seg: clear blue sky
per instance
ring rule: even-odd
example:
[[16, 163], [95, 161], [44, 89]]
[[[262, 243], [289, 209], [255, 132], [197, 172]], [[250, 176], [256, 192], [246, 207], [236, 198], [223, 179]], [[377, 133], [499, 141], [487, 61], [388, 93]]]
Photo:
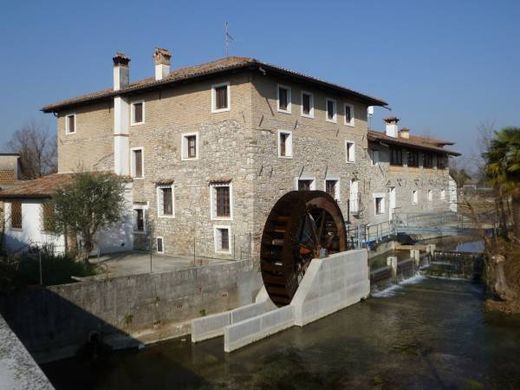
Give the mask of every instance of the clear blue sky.
[[[385, 99], [404, 126], [412, 128], [412, 132], [440, 136], [457, 142], [457, 149], [467, 153], [473, 150], [479, 124], [494, 122], [495, 126], [520, 125], [520, 1], [516, 0], [354, 1], [128, 1], [6, 1], [0, 15], [0, 80], [1, 100], [0, 149], [4, 149], [11, 133], [30, 120], [45, 121], [54, 129], [54, 117], [38, 112], [42, 105], [109, 86], [112, 82], [111, 57], [118, 50], [131, 56], [131, 78], [135, 80], [153, 75], [152, 53], [155, 46], [166, 47], [173, 51], [173, 67], [203, 62], [224, 56], [223, 23], [228, 19], [234, 39], [230, 54], [248, 56], [310, 74]], [[382, 118], [390, 113], [378, 108], [372, 126], [383, 129]]]

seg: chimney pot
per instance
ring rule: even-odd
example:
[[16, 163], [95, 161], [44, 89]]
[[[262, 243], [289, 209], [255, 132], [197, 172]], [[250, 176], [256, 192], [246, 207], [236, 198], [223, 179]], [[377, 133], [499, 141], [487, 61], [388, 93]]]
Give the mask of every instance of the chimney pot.
[[399, 137], [398, 136], [398, 126], [399, 118], [395, 117], [388, 117], [384, 119], [384, 120], [386, 124], [386, 135], [395, 138]]
[[399, 130], [399, 137], [405, 139], [409, 139], [410, 135], [410, 129], [406, 128], [401, 128], [403, 129]]
[[171, 56], [172, 56], [169, 50], [162, 48], [156, 48], [154, 52], [155, 72], [155, 80], [161, 80], [168, 76], [170, 72]]
[[113, 59], [113, 89], [116, 91], [127, 87], [129, 83], [129, 66], [130, 58], [123, 53], [117, 52]]

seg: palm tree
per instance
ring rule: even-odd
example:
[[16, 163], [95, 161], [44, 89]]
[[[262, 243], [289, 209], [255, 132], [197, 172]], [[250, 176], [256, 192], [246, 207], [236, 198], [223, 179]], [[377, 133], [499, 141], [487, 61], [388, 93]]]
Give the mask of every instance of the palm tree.
[[511, 203], [514, 239], [520, 240], [520, 128], [509, 127], [496, 132], [494, 138], [491, 142], [488, 151], [482, 154], [486, 161], [485, 170], [486, 177], [488, 181], [497, 191], [499, 195], [501, 207], [503, 207], [503, 200], [511, 199]]

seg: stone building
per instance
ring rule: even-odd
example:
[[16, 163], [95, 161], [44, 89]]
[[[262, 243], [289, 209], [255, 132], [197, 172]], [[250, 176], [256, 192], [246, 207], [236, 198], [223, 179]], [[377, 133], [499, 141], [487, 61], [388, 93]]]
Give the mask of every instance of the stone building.
[[224, 258], [237, 258], [247, 254], [258, 255], [258, 245], [265, 220], [276, 200], [289, 191], [297, 189], [326, 190], [336, 198], [347, 221], [354, 224], [374, 222], [383, 218], [368, 207], [375, 191], [389, 191], [383, 176], [371, 185], [376, 169], [392, 170], [382, 164], [378, 167], [369, 159], [369, 145], [382, 145], [367, 128], [367, 109], [371, 106], [386, 106], [386, 101], [303, 74], [245, 57], [229, 57], [204, 64], [171, 70], [171, 55], [166, 49], [155, 49], [155, 76], [131, 83], [129, 73], [130, 59], [119, 52], [113, 59], [113, 87], [46, 106], [42, 110], [58, 117], [58, 175], [81, 170], [102, 170], [132, 177], [133, 249], [147, 248], [151, 240], [157, 252]]

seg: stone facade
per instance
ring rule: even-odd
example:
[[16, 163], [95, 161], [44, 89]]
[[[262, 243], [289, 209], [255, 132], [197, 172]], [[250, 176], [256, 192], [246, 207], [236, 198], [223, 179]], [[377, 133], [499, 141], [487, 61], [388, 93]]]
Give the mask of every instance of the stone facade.
[[[79, 170], [114, 170], [114, 164], [121, 158], [130, 160], [133, 148], [142, 148], [144, 166], [142, 178], [133, 178], [133, 207], [145, 209], [147, 232], [134, 234], [134, 248], [148, 248], [152, 237], [163, 237], [164, 253], [225, 258], [239, 258], [249, 254], [258, 255], [261, 235], [265, 221], [275, 202], [286, 192], [296, 189], [298, 178], [314, 180], [314, 189], [325, 190], [325, 179], [338, 180], [337, 199], [346, 221], [355, 224], [388, 220], [388, 206], [383, 214], [376, 216], [371, 206], [374, 192], [387, 192], [390, 186], [396, 186], [399, 207], [407, 208], [410, 201], [410, 188], [430, 186], [437, 191], [446, 185], [447, 173], [402, 167], [397, 171], [383, 162], [375, 167], [370, 160], [367, 121], [368, 97], [336, 88], [328, 88], [271, 72], [244, 69], [169, 87], [151, 88], [125, 95], [125, 105], [143, 101], [144, 107], [144, 122], [128, 126], [128, 156], [119, 156], [114, 151], [114, 98], [107, 98], [99, 102], [76, 104], [74, 109], [56, 110], [58, 114], [58, 149], [59, 173]], [[216, 219], [211, 216], [210, 183], [229, 181], [232, 187], [232, 218]], [[161, 217], [158, 212], [157, 186], [163, 183], [172, 184], [174, 194], [174, 216]], [[230, 83], [230, 109], [212, 113], [212, 85]], [[214, 236], [216, 226], [230, 226], [230, 254], [216, 253]], [[199, 153], [196, 159], [187, 160], [182, 157], [182, 136], [186, 133], [197, 133]], [[292, 157], [280, 157], [278, 148], [278, 131], [292, 132]], [[365, 206], [361, 213], [350, 213], [350, 184], [353, 179], [358, 180], [360, 204]], [[290, 113], [278, 109], [278, 85], [290, 88]], [[313, 94], [313, 118], [302, 115], [302, 91]], [[326, 115], [326, 99], [336, 100], [336, 121], [328, 121]], [[67, 134], [65, 127], [66, 115], [76, 114], [75, 134]], [[346, 141], [354, 144], [350, 152], [356, 151], [352, 162], [346, 160]], [[354, 119], [346, 125], [345, 104], [351, 105]], [[414, 210], [429, 210], [430, 206], [423, 198]]]

